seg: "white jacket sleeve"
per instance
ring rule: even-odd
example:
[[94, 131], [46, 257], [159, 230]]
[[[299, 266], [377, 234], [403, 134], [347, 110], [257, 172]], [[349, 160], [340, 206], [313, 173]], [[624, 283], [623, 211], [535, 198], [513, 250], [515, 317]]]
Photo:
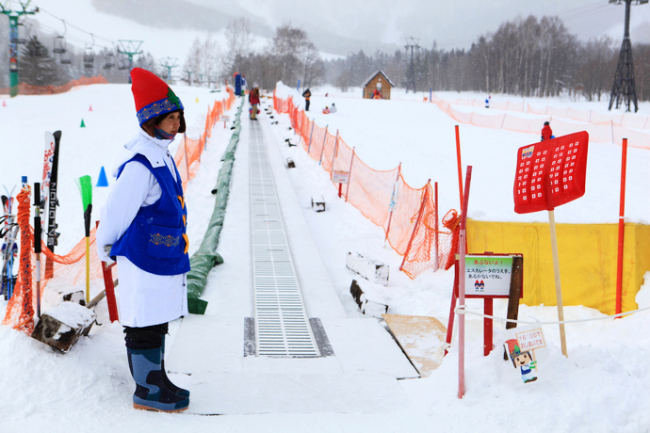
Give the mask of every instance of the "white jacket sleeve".
[[108, 251], [105, 251], [105, 246], [112, 245], [126, 232], [141, 207], [155, 203], [161, 197], [161, 189], [152, 173], [142, 164], [135, 161], [126, 164], [120, 176], [112, 187], [105, 204], [100, 213], [100, 223], [96, 233], [96, 243], [98, 256], [103, 261], [109, 261]]

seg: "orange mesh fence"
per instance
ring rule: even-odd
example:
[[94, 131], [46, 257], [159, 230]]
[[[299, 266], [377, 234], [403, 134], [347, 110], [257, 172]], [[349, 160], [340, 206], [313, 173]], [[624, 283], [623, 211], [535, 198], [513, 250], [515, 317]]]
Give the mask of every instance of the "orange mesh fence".
[[430, 183], [419, 189], [412, 188], [403, 180], [400, 167], [384, 171], [372, 169], [362, 161], [338, 133], [332, 133], [327, 127], [321, 127], [309, 120], [304, 111], [294, 105], [292, 97], [285, 99], [278, 98], [274, 91], [274, 107], [277, 112], [289, 114], [292, 126], [301, 139], [302, 146], [312, 159], [319, 161], [324, 170], [328, 172], [336, 188], [340, 191], [342, 196], [372, 222], [383, 228], [387, 241], [396, 252], [404, 257], [401, 268], [412, 280], [427, 269], [436, 270], [441, 267], [447, 269], [452, 265], [458, 242], [453, 240], [458, 227], [440, 230], [438, 226], [438, 217], [433, 188]]
[[[554, 135], [559, 136], [581, 131], [587, 131], [592, 142], [611, 142], [621, 145], [623, 138], [627, 138], [630, 146], [639, 148], [650, 149], [650, 116], [640, 116], [630, 113], [607, 115], [589, 111], [580, 111], [569, 107], [560, 109], [552, 107], [535, 108], [528, 104], [524, 107], [524, 103], [513, 103], [508, 101], [501, 103], [490, 103], [490, 107], [508, 111], [524, 112], [547, 116], [547, 120], [551, 120]], [[540, 119], [530, 119], [522, 118], [508, 114], [487, 115], [471, 112], [462, 112], [455, 109], [451, 105], [466, 106], [483, 106], [484, 102], [477, 99], [472, 100], [462, 99], [447, 101], [433, 95], [431, 102], [436, 104], [444, 112], [460, 123], [470, 124], [475, 126], [538, 134], [541, 132]], [[558, 119], [568, 119], [567, 121]]]
[[[22, 95], [39, 95], [65, 93], [75, 86], [95, 84], [108, 84], [108, 81], [102, 76], [97, 76], [95, 77], [82, 77], [77, 80], [73, 80], [61, 86], [36, 86], [23, 83], [19, 83], [18, 88], [18, 93]], [[10, 88], [0, 88], [0, 94], [10, 94]]]
[[[36, 286], [37, 278], [34, 274], [35, 270], [36, 256], [33, 246], [34, 240], [34, 232], [30, 222], [30, 196], [31, 188], [25, 188], [17, 195], [18, 205], [18, 214], [17, 218], [21, 234], [19, 270], [14, 293], [8, 303], [5, 317], [1, 323], [31, 335], [34, 328], [34, 312], [36, 308]], [[49, 282], [54, 280], [68, 289], [80, 284], [84, 284], [86, 272], [85, 258], [86, 246], [84, 237], [68, 254], [63, 256], [52, 253], [47, 247], [44, 241], [41, 241], [41, 249], [43, 254], [40, 258], [41, 264], [41, 293], [42, 295]], [[101, 263], [95, 249], [95, 229], [91, 229], [90, 238], [90, 279], [94, 281], [100, 279], [99, 284], [103, 284], [103, 276]], [[53, 279], [46, 278], [45, 265], [46, 259], [53, 261]], [[112, 267], [112, 273], [116, 273], [116, 267]]]
[[199, 168], [201, 156], [206, 144], [207, 138], [211, 137], [211, 132], [214, 126], [224, 112], [230, 109], [235, 100], [234, 91], [228, 86], [227, 91], [229, 94], [228, 98], [222, 101], [216, 101], [211, 108], [209, 106], [206, 118], [205, 128], [202, 135], [197, 139], [189, 139], [185, 133], [178, 147], [174, 159], [183, 183], [183, 188], [185, 189], [188, 181], [194, 178]]
[[[18, 275], [14, 292], [8, 303], [5, 317], [1, 323], [31, 335], [34, 328], [34, 313], [36, 309], [36, 279], [35, 273], [34, 231], [30, 224], [30, 196], [31, 188], [27, 187], [17, 195], [18, 207], [17, 219], [20, 232], [20, 254]], [[49, 284], [69, 288], [85, 283], [86, 269], [85, 258], [86, 250], [85, 237], [66, 255], [56, 255], [48, 249], [43, 240], [41, 244], [42, 254], [41, 259], [41, 295]], [[184, 137], [174, 157], [185, 188], [187, 183], [197, 172], [205, 142], [211, 130], [223, 112], [230, 109], [235, 99], [232, 89], [228, 88], [229, 96], [225, 101], [216, 101], [212, 108], [209, 108], [204, 133], [197, 141]], [[96, 252], [95, 239], [96, 229], [92, 228], [89, 239], [90, 249], [90, 279], [103, 286], [103, 272], [100, 260]], [[53, 278], [47, 278], [45, 262], [49, 258], [53, 263]], [[113, 280], [118, 275], [115, 265], [111, 270]]]

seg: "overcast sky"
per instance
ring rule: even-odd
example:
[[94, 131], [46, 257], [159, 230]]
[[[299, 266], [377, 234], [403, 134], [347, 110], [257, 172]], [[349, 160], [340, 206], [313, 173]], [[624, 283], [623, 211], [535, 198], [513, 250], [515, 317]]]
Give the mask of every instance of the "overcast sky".
[[[376, 0], [372, 1], [348, 0], [307, 1], [303, 0], [245, 0], [217, 6], [215, 0], [187, 0], [195, 3], [238, 15], [243, 10], [254, 15], [273, 28], [286, 22], [290, 22], [308, 31], [328, 31], [340, 36], [362, 40], [378, 41], [403, 46], [407, 36], [418, 38], [421, 45], [430, 47], [434, 39], [441, 48], [468, 48], [479, 36], [496, 31], [501, 23], [518, 17], [556, 15], [561, 18], [571, 33], [576, 34], [582, 39], [608, 34], [619, 41], [623, 36], [624, 5], [609, 4], [608, 0], [437, 0]], [[650, 5], [632, 6], [632, 42], [650, 42]]]
[[[286, 23], [304, 29], [321, 53], [342, 56], [362, 50], [371, 55], [377, 49], [391, 53], [397, 49], [403, 49], [407, 37], [414, 37], [420, 46], [430, 48], [435, 41], [438, 47], [447, 50], [454, 48], [469, 48], [480, 36], [495, 32], [503, 22], [530, 16], [559, 16], [570, 32], [583, 40], [608, 34], [619, 46], [623, 35], [625, 5], [609, 4], [608, 0], [394, 0], [330, 0], [324, 1], [298, 0], [32, 0], [31, 5], [43, 9], [34, 17], [46, 31], [62, 34], [64, 18], [69, 25], [65, 34], [67, 42], [81, 46], [93, 45], [90, 33], [95, 33], [94, 49], [110, 45], [119, 39], [134, 39], [144, 41], [143, 49], [157, 57], [172, 56], [184, 61], [194, 38], [204, 38], [209, 33], [214, 34], [223, 50], [227, 47], [222, 29], [232, 20], [239, 17], [248, 17], [257, 36], [255, 47], [260, 50], [266, 46], [276, 27]], [[650, 43], [650, 4], [632, 6], [631, 29], [632, 43]], [[0, 0], [5, 5], [20, 7], [16, 0]]]

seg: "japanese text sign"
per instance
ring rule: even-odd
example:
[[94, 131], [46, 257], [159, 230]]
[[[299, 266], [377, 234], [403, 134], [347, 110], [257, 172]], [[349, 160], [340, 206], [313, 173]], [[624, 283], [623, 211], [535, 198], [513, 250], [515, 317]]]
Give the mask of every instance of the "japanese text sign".
[[515, 212], [521, 214], [553, 209], [583, 196], [585, 192], [585, 186], [589, 135], [586, 130], [537, 143], [519, 148], [517, 159], [517, 168], [514, 185], [514, 191]]
[[519, 346], [520, 350], [523, 352], [542, 348], [546, 346], [542, 330], [540, 327], [536, 329], [528, 330], [521, 332], [515, 333]]
[[467, 255], [465, 258], [465, 295], [477, 297], [485, 296], [498, 297], [508, 297], [510, 292], [512, 274], [513, 256], [481, 255]]
[[334, 170], [332, 173], [332, 180], [334, 183], [338, 183], [347, 184], [349, 179], [349, 172], [341, 171]]

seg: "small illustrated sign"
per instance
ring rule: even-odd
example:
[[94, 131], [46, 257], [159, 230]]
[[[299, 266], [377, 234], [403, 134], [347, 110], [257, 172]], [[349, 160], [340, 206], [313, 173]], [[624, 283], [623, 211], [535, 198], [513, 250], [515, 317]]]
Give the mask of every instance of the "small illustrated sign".
[[334, 170], [332, 173], [332, 181], [336, 183], [347, 184], [349, 179], [349, 172], [344, 171], [340, 171]]
[[481, 255], [467, 255], [465, 258], [465, 296], [475, 296], [508, 297], [510, 292], [513, 261], [513, 256]]
[[518, 369], [524, 383], [537, 382], [539, 369], [539, 358], [537, 355], [540, 349], [544, 349], [546, 345], [541, 327], [540, 328], [528, 329], [515, 332], [515, 338], [511, 338], [505, 341], [504, 347], [515, 369]]
[[517, 159], [517, 168], [514, 185], [514, 194], [515, 212], [521, 214], [553, 209], [583, 196], [585, 191], [588, 146], [589, 136], [586, 130], [537, 143], [519, 148]]

